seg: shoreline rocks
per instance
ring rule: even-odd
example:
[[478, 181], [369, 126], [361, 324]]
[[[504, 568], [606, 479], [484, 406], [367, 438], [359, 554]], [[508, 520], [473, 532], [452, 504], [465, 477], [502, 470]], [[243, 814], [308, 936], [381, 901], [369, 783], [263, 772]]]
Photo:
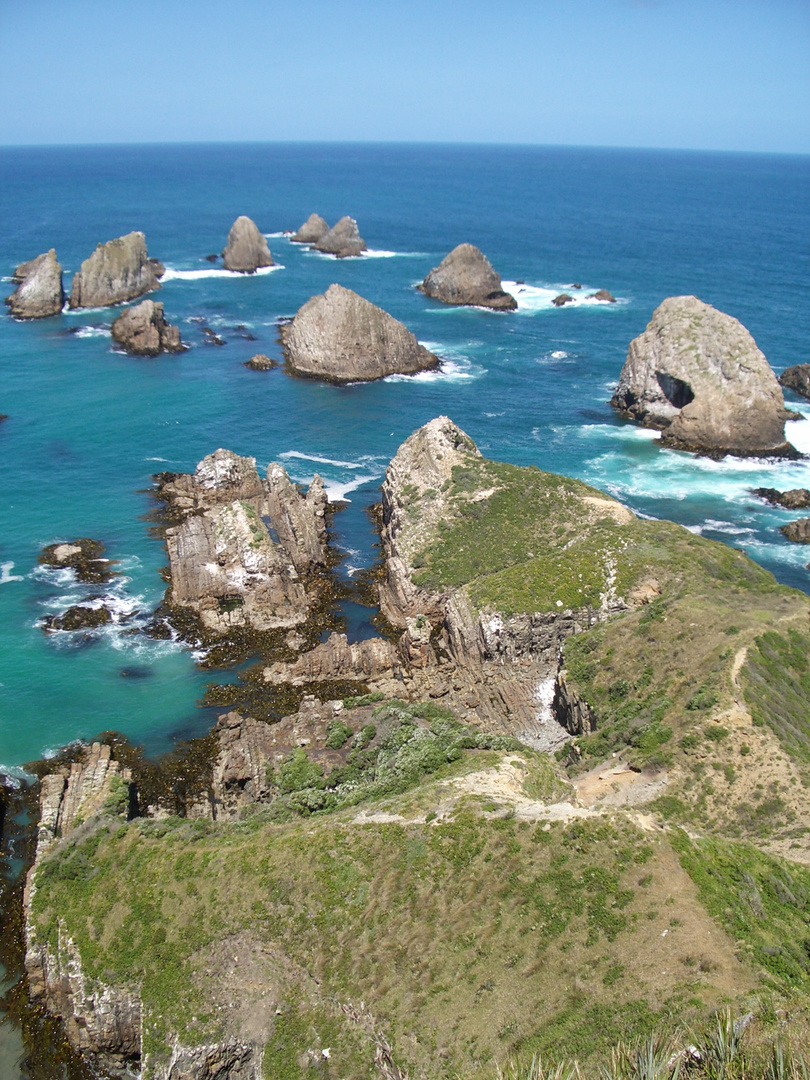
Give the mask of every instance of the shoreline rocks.
[[806, 544], [810, 544], [810, 517], [797, 519], [780, 527], [780, 530], [787, 539], [795, 543]]
[[279, 366], [278, 362], [264, 354], [255, 354], [243, 365], [253, 371], [266, 371], [274, 369]]
[[487, 307], [496, 310], [514, 310], [518, 307], [515, 298], [502, 289], [501, 279], [488, 260], [478, 248], [468, 243], [462, 243], [452, 250], [436, 268], [432, 269], [423, 281], [417, 288], [426, 295], [450, 305]]
[[69, 304], [71, 308], [105, 307], [135, 299], [147, 292], [160, 288], [157, 270], [161, 265], [150, 259], [147, 253], [145, 237], [142, 232], [133, 232], [99, 245], [90, 257], [82, 262], [80, 271], [73, 275]]
[[112, 338], [129, 355], [154, 357], [163, 352], [181, 352], [187, 348], [181, 341], [179, 328], [168, 323], [164, 317], [164, 304], [147, 299], [127, 310], [113, 322], [111, 330]]
[[348, 216], [344, 216], [312, 245], [314, 249], [322, 253], [331, 254], [339, 258], [344, 258], [358, 256], [367, 249], [367, 245], [360, 235], [356, 220]]
[[423, 347], [405, 326], [389, 314], [351, 290], [333, 283], [325, 293], [314, 296], [302, 306], [291, 322], [283, 325], [280, 331], [286, 360], [291, 371], [298, 375], [339, 383], [376, 380], [392, 374], [410, 374], [438, 367], [439, 359]]
[[43, 548], [38, 558], [38, 564], [60, 569], [69, 568], [73, 570], [78, 580], [85, 583], [107, 583], [115, 576], [114, 562], [104, 557], [105, 548], [102, 542], [89, 538], [80, 538], [73, 541], [54, 543]]
[[754, 495], [765, 500], [771, 504], [792, 510], [810, 508], [810, 490], [803, 488], [797, 488], [782, 492], [773, 488], [758, 488], [751, 491]]
[[797, 450], [786, 441], [784, 429], [786, 414], [782, 393], [776, 377], [748, 331], [739, 321], [692, 296], [669, 297], [657, 307], [645, 331], [631, 342], [611, 405], [623, 416], [662, 431], [662, 442], [669, 447], [720, 457], [726, 455], [799, 457]]
[[15, 318], [32, 319], [48, 317], [59, 314], [62, 310], [65, 300], [61, 266], [57, 259], [55, 249], [50, 250], [20, 265], [16, 268], [13, 280], [19, 283], [16, 289], [4, 302], [10, 307], [10, 312]]
[[248, 274], [253, 273], [258, 269], [274, 265], [267, 241], [250, 217], [242, 215], [236, 219], [229, 232], [226, 246], [222, 253], [224, 268], [229, 271]]

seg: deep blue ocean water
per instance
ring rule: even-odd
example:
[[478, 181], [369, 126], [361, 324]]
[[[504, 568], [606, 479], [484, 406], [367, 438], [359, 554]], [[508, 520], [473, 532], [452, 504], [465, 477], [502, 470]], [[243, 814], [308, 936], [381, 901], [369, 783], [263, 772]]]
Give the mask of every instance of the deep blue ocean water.
[[[55, 246], [66, 280], [98, 243], [138, 228], [169, 269], [158, 297], [192, 348], [182, 355], [139, 360], [112, 352], [108, 330], [116, 309], [85, 311], [22, 323], [0, 313], [0, 411], [11, 417], [0, 426], [3, 458], [0, 539], [0, 764], [14, 768], [73, 739], [115, 727], [154, 753], [207, 729], [214, 716], [195, 705], [213, 674], [200, 672], [187, 648], [125, 633], [160, 602], [165, 552], [144, 519], [153, 472], [189, 470], [220, 445], [256, 457], [261, 468], [277, 458], [303, 483], [319, 470], [333, 493], [352, 500], [335, 521], [349, 572], [375, 558], [366, 506], [375, 501], [386, 464], [408, 433], [437, 414], [449, 414], [488, 456], [577, 476], [622, 499], [637, 512], [668, 518], [743, 548], [786, 583], [810, 591], [809, 550], [784, 541], [776, 527], [793, 516], [758, 503], [749, 488], [810, 486], [810, 464], [701, 459], [659, 448], [655, 435], [618, 420], [607, 405], [630, 343], [665, 296], [692, 293], [743, 321], [776, 371], [810, 358], [810, 157], [592, 149], [453, 146], [197, 145], [0, 149], [0, 276], [9, 276], [17, 263]], [[441, 372], [343, 388], [248, 370], [242, 364], [256, 351], [280, 358], [275, 322], [336, 280], [396, 315], [444, 360]], [[37, 567], [41, 546], [79, 536], [99, 537], [124, 573], [113, 588], [122, 620], [89, 645], [73, 634], [44, 635], [37, 620], [99, 590], [76, 585], [70, 574]], [[445, 308], [412, 288], [454, 246], [464, 240], [480, 246], [506, 282], [523, 282], [516, 314]], [[303, 250], [279, 234], [298, 227], [313, 210], [334, 222], [345, 213], [354, 216], [371, 250], [366, 258], [338, 261]], [[222, 247], [237, 215], [249, 214], [266, 234], [278, 269], [254, 276], [228, 275], [204, 259]], [[810, 403], [793, 402], [808, 419], [788, 426], [791, 441], [810, 452]], [[575, 281], [583, 284], [577, 303], [557, 310], [549, 300]], [[619, 298], [614, 306], [581, 300], [599, 287]], [[224, 348], [205, 344], [199, 318], [226, 340]], [[350, 611], [354, 633], [370, 632], [362, 608]]]

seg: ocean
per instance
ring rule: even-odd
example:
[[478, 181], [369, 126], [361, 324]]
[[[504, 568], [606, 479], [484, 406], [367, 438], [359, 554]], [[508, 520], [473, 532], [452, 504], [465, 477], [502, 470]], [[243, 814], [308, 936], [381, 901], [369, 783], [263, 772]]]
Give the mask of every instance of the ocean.
[[[469, 433], [486, 456], [576, 476], [619, 498], [639, 514], [673, 519], [700, 533], [744, 549], [785, 583], [810, 592], [809, 551], [782, 538], [777, 526], [793, 517], [752, 497], [751, 488], [810, 486], [810, 461], [712, 461], [660, 448], [656, 434], [620, 420], [607, 405], [630, 343], [665, 296], [692, 293], [744, 322], [776, 371], [810, 358], [810, 157], [548, 147], [259, 144], [10, 148], [0, 150], [0, 274], [9, 293], [14, 265], [55, 246], [69, 291], [70, 275], [99, 243], [137, 229], [168, 269], [157, 297], [191, 349], [182, 354], [141, 360], [112, 351], [109, 330], [116, 309], [83, 310], [29, 323], [0, 314], [2, 484], [0, 548], [0, 765], [9, 773], [73, 740], [115, 728], [156, 754], [209, 728], [217, 712], [197, 706], [207, 682], [229, 674], [200, 670], [190, 648], [138, 634], [162, 596], [165, 550], [147, 521], [153, 473], [190, 470], [218, 446], [256, 457], [260, 468], [277, 459], [303, 484], [320, 472], [332, 497], [350, 500], [334, 522], [348, 577], [378, 555], [366, 508], [377, 500], [386, 464], [409, 433], [435, 415], [447, 414]], [[341, 388], [243, 367], [256, 351], [281, 359], [276, 323], [335, 281], [352, 288], [403, 321], [443, 361], [440, 371]], [[414, 286], [456, 243], [478, 244], [519, 299], [517, 313], [449, 308], [423, 297]], [[90, 587], [36, 563], [43, 545], [84, 536], [101, 539], [121, 573], [112, 586]], [[313, 210], [333, 223], [345, 213], [355, 217], [370, 250], [361, 258], [338, 261], [291, 244], [282, 231], [297, 228]], [[229, 228], [238, 214], [250, 215], [266, 235], [277, 267], [254, 276], [230, 275], [205, 260], [223, 249]], [[116, 609], [116, 621], [95, 636], [42, 632], [41, 618], [101, 592]], [[794, 445], [810, 453], [810, 404], [788, 396], [805, 418], [787, 427]], [[372, 633], [368, 609], [347, 606], [348, 629], [354, 637]], [[567, 287], [577, 302], [558, 309], [550, 300]], [[586, 300], [599, 287], [613, 293], [615, 305]], [[205, 342], [204, 325], [225, 339], [221, 347]]]

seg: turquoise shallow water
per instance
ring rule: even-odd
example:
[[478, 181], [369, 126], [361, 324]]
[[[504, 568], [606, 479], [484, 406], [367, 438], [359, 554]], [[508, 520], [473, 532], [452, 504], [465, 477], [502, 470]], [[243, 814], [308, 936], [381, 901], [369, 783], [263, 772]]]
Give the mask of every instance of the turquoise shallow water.
[[[785, 541], [775, 528], [792, 515], [762, 505], [748, 493], [751, 486], [810, 486], [808, 462], [712, 462], [660, 449], [654, 435], [617, 420], [607, 404], [630, 342], [664, 296], [690, 292], [742, 319], [776, 370], [807, 359], [810, 324], [810, 162], [808, 158], [552, 148], [260, 145], [0, 149], [0, 274], [53, 245], [69, 277], [99, 242], [138, 228], [169, 269], [158, 297], [192, 348], [183, 355], [141, 361], [111, 352], [109, 333], [113, 310], [87, 311], [25, 324], [0, 314], [1, 411], [10, 415], [0, 428], [4, 465], [0, 486], [0, 763], [12, 769], [72, 739], [116, 727], [155, 753], [210, 726], [213, 714], [196, 706], [207, 680], [188, 649], [125, 632], [145, 620], [162, 596], [163, 545], [149, 533], [147, 489], [156, 470], [188, 470], [219, 445], [256, 457], [261, 467], [278, 458], [300, 482], [320, 471], [333, 493], [352, 500], [336, 521], [348, 572], [373, 560], [373, 539], [363, 508], [375, 501], [386, 463], [412, 429], [441, 412], [452, 416], [490, 456], [578, 476], [621, 498], [638, 512], [669, 518], [745, 549], [789, 585], [809, 588], [808, 551]], [[355, 289], [402, 320], [444, 360], [442, 372], [342, 388], [246, 370], [242, 363], [258, 350], [280, 358], [275, 322], [334, 281]], [[95, 591], [35, 564], [42, 545], [78, 536], [101, 538], [123, 573], [113, 589], [121, 622], [83, 646], [73, 635], [43, 635], [37, 619]], [[457, 242], [478, 243], [507, 282], [521, 281], [518, 312], [510, 314], [444, 308], [412, 288]], [[277, 233], [299, 225], [314, 209], [331, 221], [350, 212], [372, 251], [368, 257], [340, 262], [302, 250]], [[266, 232], [279, 269], [249, 278], [217, 272], [204, 257], [222, 248], [231, 222], [245, 212]], [[611, 291], [620, 302], [553, 308], [549, 299], [574, 281]], [[793, 442], [810, 452], [810, 403], [796, 405], [808, 419], [788, 427]], [[200, 318], [227, 341], [223, 348], [204, 344]], [[364, 612], [351, 610], [359, 634]]]

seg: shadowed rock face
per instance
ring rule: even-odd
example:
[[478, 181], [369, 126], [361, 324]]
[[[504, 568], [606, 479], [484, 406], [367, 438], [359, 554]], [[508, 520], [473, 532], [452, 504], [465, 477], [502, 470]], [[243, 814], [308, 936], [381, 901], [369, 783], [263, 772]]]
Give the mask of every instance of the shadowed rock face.
[[224, 268], [231, 271], [245, 273], [253, 273], [259, 268], [274, 265], [266, 240], [254, 222], [248, 216], [240, 216], [234, 223], [229, 232], [227, 244], [222, 254]]
[[293, 373], [334, 382], [366, 381], [378, 379], [395, 373], [408, 374], [437, 367], [438, 358], [422, 346], [407, 328], [387, 313], [352, 291], [333, 283], [325, 293], [312, 297], [298, 312], [292, 322], [282, 328], [282, 340], [287, 361]]
[[95, 252], [81, 264], [81, 270], [73, 276], [69, 304], [71, 308], [108, 306], [130, 300], [160, 287], [155, 265], [148, 257], [144, 233], [133, 232], [126, 235], [98, 245]]
[[793, 390], [797, 393], [807, 398], [810, 398], [810, 364], [804, 363], [787, 368], [779, 377], [779, 382], [782, 386]]
[[349, 216], [344, 216], [313, 245], [316, 250], [342, 258], [360, 255], [367, 247], [365, 241], [360, 237], [357, 222]]
[[501, 279], [488, 260], [478, 248], [473, 245], [465, 243], [459, 245], [444, 258], [440, 264], [430, 272], [418, 288], [428, 296], [453, 305], [483, 306], [499, 310], [513, 310], [518, 307], [515, 298], [502, 289]]
[[611, 404], [624, 415], [663, 432], [662, 440], [672, 447], [719, 456], [797, 455], [795, 449], [785, 440], [784, 427], [786, 415], [782, 393], [775, 376], [749, 332], [736, 319], [711, 307], [693, 296], [669, 297], [655, 311], [644, 333], [632, 341]]
[[111, 330], [113, 340], [121, 346], [127, 353], [137, 356], [156, 356], [165, 351], [172, 352], [183, 351], [185, 347], [181, 342], [179, 329], [169, 324], [164, 317], [162, 304], [148, 299], [129, 309], [113, 322]]
[[316, 213], [312, 213], [307, 220], [290, 238], [291, 241], [299, 243], [315, 244], [323, 238], [329, 231], [329, 226], [325, 219]]
[[17, 288], [5, 301], [9, 306], [12, 315], [18, 318], [38, 318], [52, 316], [60, 313], [64, 304], [64, 294], [62, 282], [62, 268], [57, 260], [55, 250], [51, 249], [31, 260], [18, 266], [12, 279], [20, 283]]

